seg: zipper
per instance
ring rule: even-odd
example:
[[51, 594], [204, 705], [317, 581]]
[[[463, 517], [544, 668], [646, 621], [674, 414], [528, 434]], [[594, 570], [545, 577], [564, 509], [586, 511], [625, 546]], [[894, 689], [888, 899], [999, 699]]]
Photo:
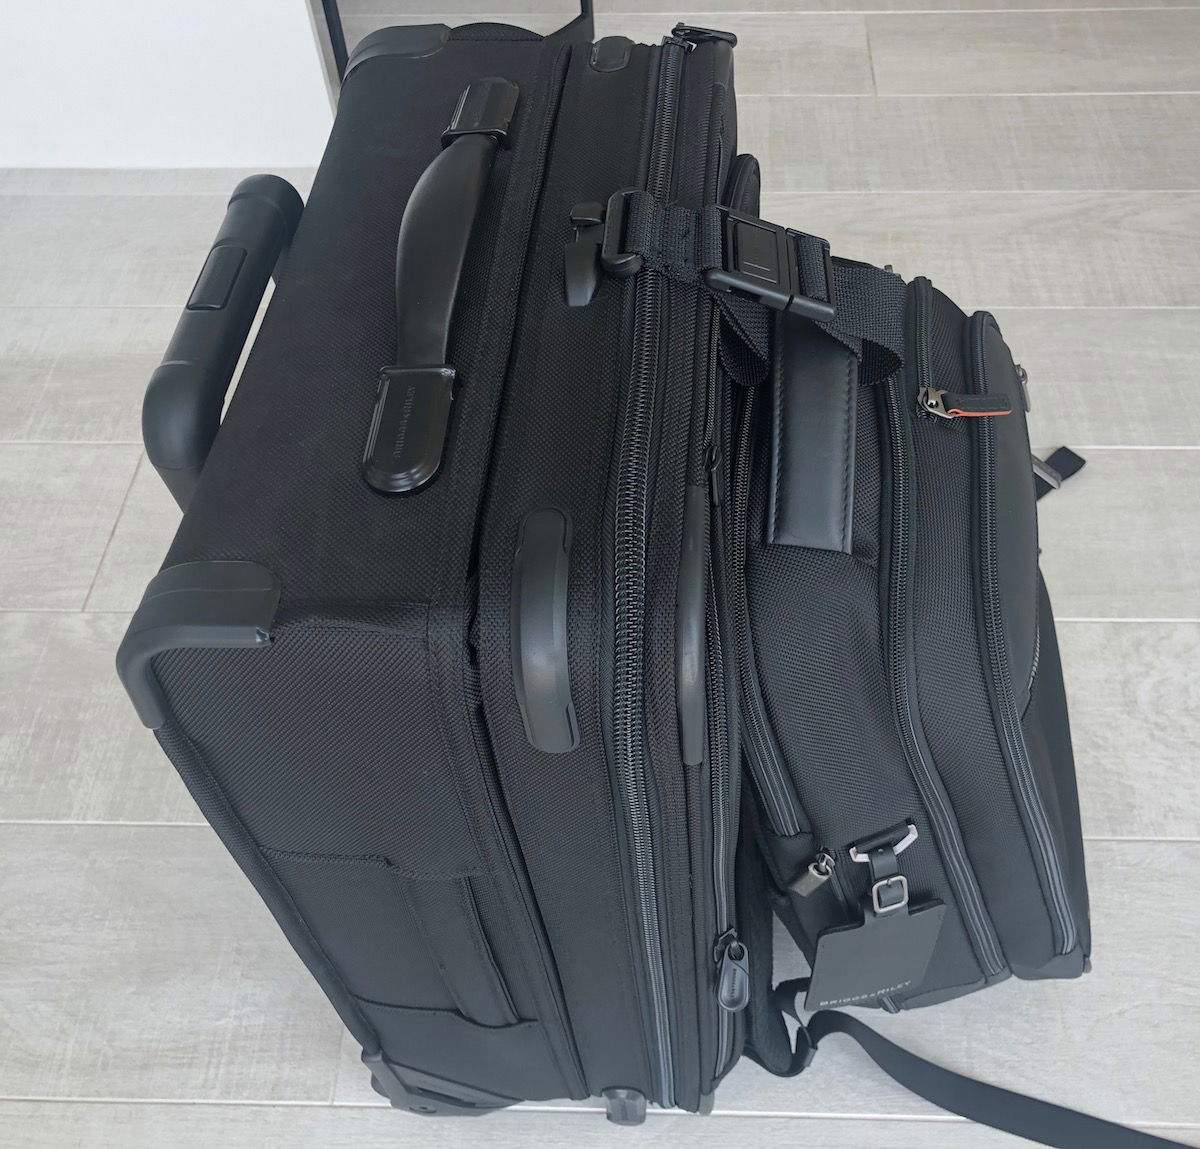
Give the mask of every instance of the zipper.
[[[933, 764], [926, 758], [910, 687], [910, 670], [914, 656], [910, 625], [912, 607], [911, 466], [903, 393], [904, 381], [901, 373], [896, 373], [884, 385], [885, 407], [892, 457], [892, 513], [888, 597], [888, 663], [897, 722], [909, 767], [927, 812], [951, 884], [963, 913], [963, 920], [987, 976], [996, 976], [1005, 968], [998, 942], [965, 850], [950, 804]], [[915, 330], [911, 344], [918, 389], [932, 387], [928, 335], [930, 282], [919, 277], [913, 281]]]
[[[674, 1065], [658, 879], [650, 809], [644, 679], [645, 671], [646, 552], [649, 509], [649, 486], [658, 368], [658, 348], [664, 290], [662, 276], [644, 273], [635, 280], [633, 356], [621, 440], [615, 498], [613, 743], [614, 765], [626, 817], [650, 1019], [649, 1044], [658, 1080], [658, 1102], [666, 1108], [674, 1105]], [[645, 187], [654, 196], [665, 198], [670, 192], [682, 63], [688, 49], [685, 40], [668, 40], [661, 45], [653, 137]]]
[[[979, 534], [983, 627], [1005, 749], [1017, 784], [1017, 791], [1046, 873], [1060, 954], [1070, 953], [1077, 945], [1077, 932], [1055, 838], [1028, 753], [1012, 683], [1003, 618], [998, 571], [995, 478], [995, 430], [989, 419], [978, 423], [976, 439], [978, 466]], [[970, 341], [974, 379], [982, 392], [986, 382], [983, 327], [991, 317], [979, 311], [970, 320]]]
[[793, 783], [781, 759], [766, 717], [753, 659], [746, 574], [748, 535], [748, 509], [752, 456], [753, 423], [756, 388], [745, 388], [735, 456], [732, 493], [734, 618], [736, 627], [736, 656], [740, 687], [739, 708], [741, 731], [751, 773], [772, 829], [781, 836], [792, 836], [809, 830], [794, 793]]
[[731, 813], [736, 807], [728, 722], [730, 691], [716, 685], [726, 675], [725, 636], [728, 632], [727, 599], [725, 580], [726, 539], [723, 509], [726, 500], [723, 447], [728, 419], [719, 378], [719, 326], [714, 315], [710, 336], [707, 405], [705, 416], [706, 465], [709, 477], [712, 534], [707, 628], [709, 648], [709, 740], [710, 786], [712, 798], [714, 913], [718, 939], [713, 953], [716, 962], [717, 1036], [713, 1078], [719, 1077], [732, 1058], [735, 1036], [735, 1013], [745, 1006], [735, 988], [736, 972], [727, 969], [727, 947], [720, 943], [731, 938], [741, 947], [741, 961], [748, 960], [744, 944], [739, 942], [733, 917]]

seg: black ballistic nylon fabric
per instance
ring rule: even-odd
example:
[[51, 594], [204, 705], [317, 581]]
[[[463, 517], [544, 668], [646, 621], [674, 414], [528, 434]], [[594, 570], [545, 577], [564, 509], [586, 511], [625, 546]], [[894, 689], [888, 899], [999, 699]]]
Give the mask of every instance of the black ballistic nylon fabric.
[[[343, 88], [337, 122], [279, 283], [190, 507], [164, 565], [203, 559], [238, 558], [262, 563], [282, 581], [284, 602], [427, 600], [436, 590], [443, 551], [431, 541], [469, 529], [477, 508], [456, 502], [458, 472], [477, 475], [491, 447], [490, 427], [473, 422], [472, 412], [484, 413], [502, 384], [502, 373], [482, 368], [483, 353], [503, 343], [480, 327], [488, 300], [489, 273], [509, 179], [530, 179], [530, 169], [512, 175], [513, 155], [522, 154], [524, 135], [540, 131], [535, 106], [540, 81], [554, 62], [539, 41], [509, 43], [498, 57], [496, 44], [458, 41], [428, 59], [396, 61], [383, 57], [362, 62]], [[463, 87], [500, 67], [523, 91], [510, 149], [499, 150], [466, 265], [455, 312], [449, 355], [460, 374], [442, 474], [417, 497], [386, 497], [365, 485], [359, 470], [380, 368], [393, 361], [395, 338], [394, 268], [395, 238], [411, 188], [440, 149], [440, 137]], [[515, 291], [519, 278], [514, 267], [508, 275]]]
[[258, 650], [178, 650], [157, 657], [155, 668], [172, 709], [260, 846], [317, 854], [384, 855], [406, 870], [447, 875], [474, 873], [479, 867], [446, 750], [431, 716], [434, 704], [427, 681], [424, 607], [414, 606], [360, 619], [312, 614], [281, 618], [269, 648]]
[[[914, 820], [921, 837], [905, 854], [904, 867], [914, 903], [934, 897], [948, 905], [945, 924], [926, 978], [926, 986], [974, 988], [982, 977], [964, 928], [931, 831], [896, 732], [880, 627], [880, 574], [873, 564], [839, 553], [764, 543], [767, 508], [767, 448], [765, 423], [760, 422], [750, 508], [750, 541], [747, 568], [755, 655], [769, 718], [817, 845], [836, 850], [906, 819]], [[855, 535], [867, 531], [877, 504], [879, 467], [861, 458], [868, 449], [878, 460], [882, 443], [858, 443], [863, 479], [856, 472]], [[842, 878], [859, 898], [867, 893], [866, 867], [850, 864], [842, 853]]]
[[1090, 913], [1078, 792], [1063, 679], [1063, 671], [1050, 601], [1044, 582], [1039, 576], [1039, 598], [1040, 657], [1029, 706], [1023, 720], [1023, 726], [1031, 757], [1040, 774], [1043, 792], [1050, 797], [1054, 816], [1062, 834], [1064, 860], [1068, 867], [1068, 890], [1080, 935], [1082, 952], [1087, 956], [1091, 951]]
[[[180, 732], [162, 740], [182, 772], [202, 773], [216, 781], [201, 807], [216, 824], [225, 805], [234, 824], [227, 841], [365, 1049], [379, 1048], [368, 1013], [393, 1061], [418, 1053], [374, 1007], [350, 998], [344, 981], [406, 1008], [403, 954], [395, 954], [390, 995], [379, 951], [335, 942], [331, 958], [297, 908], [316, 920], [341, 889], [344, 912], [355, 918], [356, 879], [317, 884], [283, 861], [268, 866], [256, 845], [292, 853], [382, 858], [403, 874], [436, 880], [475, 875], [476, 910], [506, 971], [523, 1017], [556, 1018], [552, 966], [540, 957], [540, 923], [530, 913], [520, 860], [499, 864], [504, 815], [487, 790], [462, 683], [468, 569], [527, 242], [566, 50], [531, 37], [503, 46], [458, 40], [430, 60], [368, 59], [346, 84], [332, 138], [270, 308], [167, 564], [208, 559], [250, 559], [269, 567], [284, 587], [271, 647], [263, 650], [176, 651], [155, 660]], [[411, 186], [440, 148], [439, 135], [467, 83], [500, 70], [523, 92], [508, 147], [498, 154], [460, 287], [449, 354], [460, 373], [445, 461], [437, 481], [415, 498], [383, 497], [367, 487], [358, 473], [379, 367], [393, 360], [395, 235]], [[516, 1097], [580, 1095], [573, 1054], [556, 1028], [551, 1053], [540, 1027], [524, 1022], [501, 1037], [478, 1038], [493, 1062], [527, 1061]], [[434, 1008], [408, 1027], [433, 1043], [474, 1041]], [[481, 1071], [448, 1076], [503, 1092], [503, 1083]], [[401, 914], [379, 928], [395, 940], [406, 928]], [[430, 1047], [415, 1063], [431, 1070], [440, 1050]], [[340, 937], [352, 927], [344, 916], [328, 928]]]
[[[978, 516], [973, 486], [974, 452], [970, 421], [914, 417], [914, 602], [918, 692], [921, 718], [934, 761], [953, 802], [965, 844], [1008, 962], [1030, 967], [1042, 964], [1053, 955], [1054, 940], [1034, 862], [1000, 745], [982, 667], [985, 656], [978, 633], [973, 526]], [[958, 392], [971, 390], [965, 380], [967, 346], [964, 315], [945, 296], [935, 292], [930, 337], [933, 369], [939, 387]], [[915, 379], [909, 385], [908, 410], [916, 411]]]
[[[651, 1091], [643, 1044], [641, 1006], [631, 965], [636, 942], [629, 932], [619, 824], [602, 733], [601, 637], [604, 597], [605, 502], [620, 395], [628, 364], [624, 283], [605, 276], [589, 308], [567, 308], [562, 289], [563, 243], [571, 237], [570, 208], [636, 182], [642, 141], [642, 101], [651, 53], [636, 48], [626, 69], [606, 74], [589, 68], [585, 52], [572, 58], [559, 115], [561, 123], [605, 125], [603, 141], [596, 132], [556, 131], [538, 212], [545, 225], [531, 246], [510, 371], [495, 431], [496, 449], [479, 550], [478, 656], [486, 723], [501, 785], [558, 968], [590, 1092], [620, 1084]], [[513, 564], [521, 522], [528, 513], [547, 506], [560, 509], [571, 521], [568, 634], [571, 689], [581, 742], [574, 750], [556, 756], [536, 750], [527, 739], [513, 685], [510, 612]]]

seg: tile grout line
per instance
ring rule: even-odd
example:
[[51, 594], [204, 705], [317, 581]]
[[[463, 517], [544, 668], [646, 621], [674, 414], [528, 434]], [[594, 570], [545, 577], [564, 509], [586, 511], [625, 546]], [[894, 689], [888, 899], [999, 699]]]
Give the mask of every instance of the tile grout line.
[[[183, 1107], [187, 1106], [245, 1108], [337, 1109], [392, 1112], [387, 1102], [351, 1101], [329, 1103], [317, 1100], [279, 1099], [275, 1100], [196, 1098], [79, 1097], [28, 1096], [0, 1096], [0, 1104], [131, 1105]], [[967, 1119], [953, 1114], [869, 1113], [772, 1110], [730, 1110], [714, 1109], [709, 1117], [741, 1120], [786, 1119], [804, 1121], [857, 1122], [970, 1125]], [[507, 1117], [533, 1113], [565, 1114], [591, 1118], [604, 1111], [601, 1107], [589, 1105], [544, 1105], [523, 1103], [492, 1114], [493, 1119], [503, 1120]], [[1183, 1131], [1200, 1130], [1200, 1123], [1134, 1120], [1132, 1128]], [[690, 1117], [695, 1116], [680, 1109], [665, 1110], [654, 1108], [647, 1110], [647, 1117], [655, 1119]]]
[[82, 605], [78, 613], [87, 612], [88, 606], [117, 529], [125, 510], [137, 476], [141, 469], [144, 453], [139, 453], [134, 469], [121, 502], [118, 508], [105, 544], [98, 561]]
[[[164, 1098], [55, 1096], [47, 1095], [0, 1095], [0, 1103], [95, 1105], [142, 1105], [228, 1107], [234, 1108], [265, 1107], [324, 1109], [357, 1109], [390, 1112], [391, 1108], [385, 1101], [344, 1101], [331, 1104], [315, 1099]], [[709, 1116], [717, 1118], [752, 1119], [790, 1119], [849, 1122], [861, 1121], [954, 1124], [970, 1125], [969, 1119], [954, 1114], [872, 1113], [779, 1110], [715, 1110]], [[492, 1116], [496, 1118], [527, 1113], [559, 1113], [591, 1116], [604, 1110], [599, 1106], [523, 1103], [496, 1112]], [[1187, 1130], [1200, 1129], [1200, 1123], [1135, 1120], [1132, 1125], [1137, 1128]], [[648, 1108], [647, 1118], [690, 1117], [695, 1115], [680, 1109]]]

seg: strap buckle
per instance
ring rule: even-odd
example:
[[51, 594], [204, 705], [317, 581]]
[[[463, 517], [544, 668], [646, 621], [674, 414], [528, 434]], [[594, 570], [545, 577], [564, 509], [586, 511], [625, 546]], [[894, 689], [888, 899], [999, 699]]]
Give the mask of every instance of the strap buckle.
[[[828, 243], [818, 238], [722, 206], [722, 266], [708, 269], [703, 277], [710, 288], [749, 297], [774, 310], [792, 312], [817, 321], [830, 322], [836, 314], [833, 270]], [[812, 276], [814, 267], [819, 274]]]

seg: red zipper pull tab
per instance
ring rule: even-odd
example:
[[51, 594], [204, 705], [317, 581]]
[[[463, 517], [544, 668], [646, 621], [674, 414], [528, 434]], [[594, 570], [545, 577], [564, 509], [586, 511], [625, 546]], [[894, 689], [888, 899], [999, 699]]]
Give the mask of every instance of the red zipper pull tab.
[[918, 392], [918, 407], [921, 412], [946, 419], [962, 417], [984, 417], [1008, 415], [1012, 412], [1012, 404], [1006, 395], [995, 393], [971, 394], [957, 393], [926, 387]]

